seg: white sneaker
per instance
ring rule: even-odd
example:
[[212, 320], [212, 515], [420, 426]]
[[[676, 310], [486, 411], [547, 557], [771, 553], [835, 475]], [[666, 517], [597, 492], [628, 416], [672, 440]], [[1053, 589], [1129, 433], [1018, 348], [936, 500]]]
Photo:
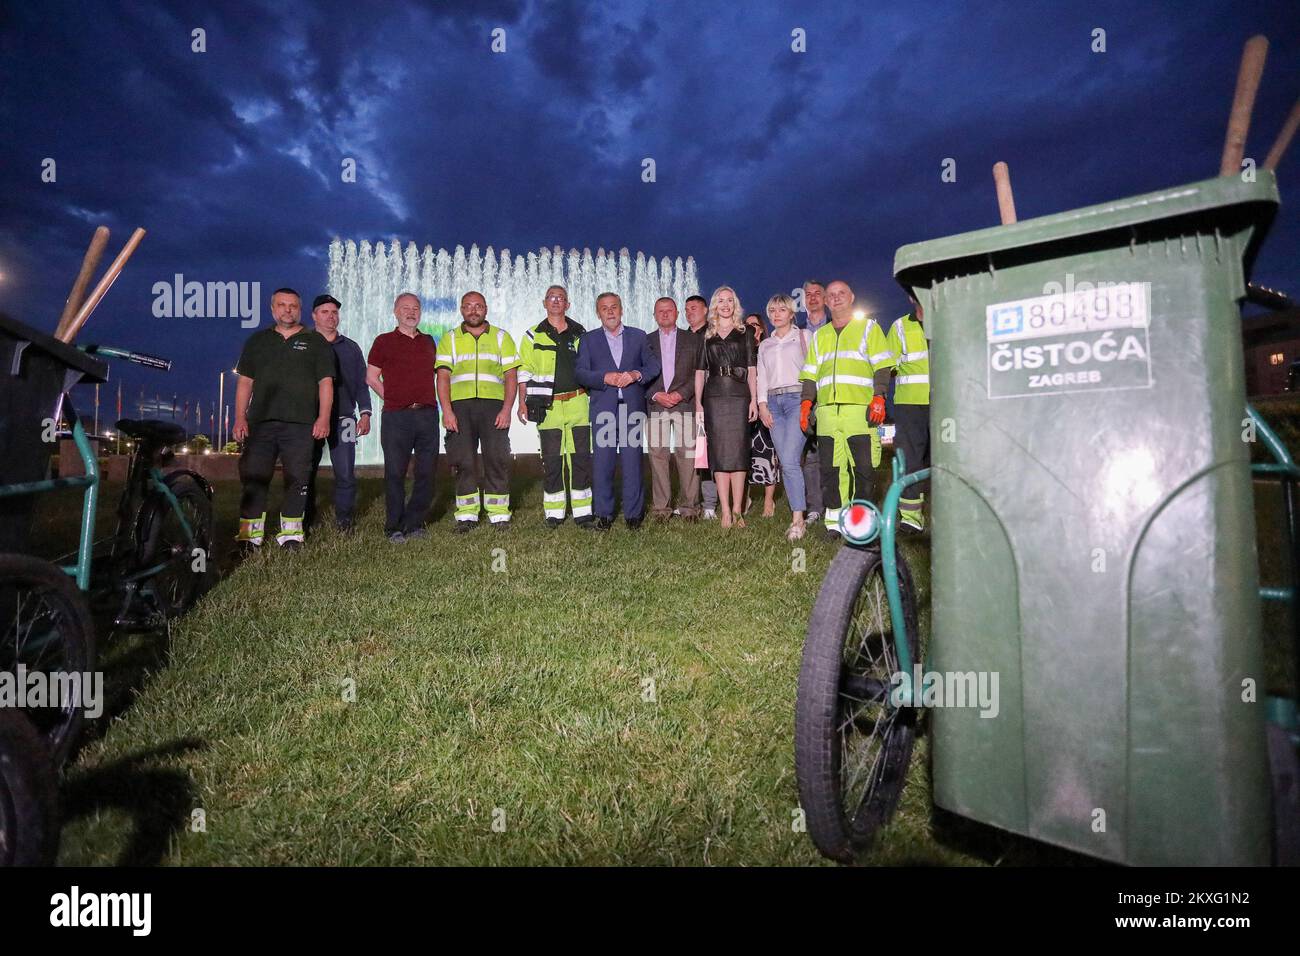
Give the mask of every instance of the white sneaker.
[[714, 509], [705, 509], [703, 512], [703, 518], [706, 520], [715, 520], [717, 516]]
[[672, 512], [673, 516], [680, 516], [681, 514], [680, 508], [674, 508]]
[[817, 511], [809, 511], [806, 515], [806, 522], [815, 522], [821, 517], [821, 513]]

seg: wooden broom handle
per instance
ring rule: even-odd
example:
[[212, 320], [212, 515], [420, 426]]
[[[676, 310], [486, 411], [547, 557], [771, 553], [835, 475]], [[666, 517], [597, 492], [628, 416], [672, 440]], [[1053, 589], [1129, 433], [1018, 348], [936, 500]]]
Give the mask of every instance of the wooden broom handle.
[[59, 318], [56, 328], [56, 337], [64, 332], [84, 300], [87, 290], [106, 248], [110, 235], [109, 229], [101, 225], [96, 228], [86, 252], [79, 272]]
[[1300, 100], [1297, 101], [1291, 110], [1287, 120], [1278, 135], [1262, 167], [1269, 170], [1275, 170], [1300, 125]]
[[81, 306], [75, 316], [64, 330], [63, 334], [56, 336], [61, 342], [70, 343], [75, 337], [90, 315], [109, 289], [145, 235], [145, 229], [137, 228], [95, 288]]
[[1005, 162], [999, 161], [993, 166], [993, 176], [995, 183], [999, 209], [1002, 225], [1011, 224], [1017, 221], [1016, 212], [1009, 174], [1009, 167]]
[[1268, 39], [1260, 34], [1250, 38], [1244, 46], [1221, 160], [1220, 176], [1239, 175], [1255, 98], [1260, 84], [1268, 48]]

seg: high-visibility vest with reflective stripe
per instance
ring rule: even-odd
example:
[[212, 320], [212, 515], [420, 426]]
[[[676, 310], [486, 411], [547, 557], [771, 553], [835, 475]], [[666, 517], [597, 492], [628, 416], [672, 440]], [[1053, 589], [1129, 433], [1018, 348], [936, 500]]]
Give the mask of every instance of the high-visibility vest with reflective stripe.
[[[525, 397], [536, 397], [549, 398], [553, 393], [558, 345], [549, 332], [549, 322], [545, 321], [538, 326], [527, 330], [520, 344], [521, 365], [518, 375], [520, 384], [525, 387]], [[571, 339], [576, 352], [583, 325], [565, 317], [577, 330], [578, 334]]]
[[800, 378], [817, 384], [817, 403], [821, 405], [844, 404], [868, 405], [874, 395], [873, 378], [875, 372], [896, 365], [881, 327], [871, 318], [853, 319], [837, 332], [832, 322], [826, 322], [813, 336]]
[[895, 404], [916, 405], [929, 405], [929, 384], [928, 344], [922, 324], [916, 320], [912, 313], [895, 320], [890, 329], [887, 342], [897, 362], [894, 398]]
[[506, 371], [518, 368], [521, 363], [511, 336], [505, 330], [489, 326], [477, 337], [465, 330], [463, 324], [444, 333], [437, 346], [436, 364], [438, 368], [447, 368], [450, 373], [450, 393], [452, 401], [476, 398], [504, 400], [505, 394], [504, 381]]

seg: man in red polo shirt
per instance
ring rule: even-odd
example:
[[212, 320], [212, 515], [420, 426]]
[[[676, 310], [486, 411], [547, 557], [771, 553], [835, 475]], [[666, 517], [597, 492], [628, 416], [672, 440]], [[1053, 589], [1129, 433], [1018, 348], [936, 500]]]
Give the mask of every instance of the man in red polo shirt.
[[[406, 291], [397, 297], [393, 306], [398, 328], [378, 336], [370, 347], [366, 383], [382, 398], [381, 442], [385, 466], [386, 518], [385, 532], [391, 542], [400, 543], [410, 538], [426, 538], [428, 533], [423, 526], [434, 495], [434, 476], [439, 444], [439, 417], [436, 384], [436, 350], [434, 338], [418, 330], [422, 304], [417, 296]], [[415, 458], [414, 484], [408, 501], [405, 494], [405, 477], [412, 454]]]

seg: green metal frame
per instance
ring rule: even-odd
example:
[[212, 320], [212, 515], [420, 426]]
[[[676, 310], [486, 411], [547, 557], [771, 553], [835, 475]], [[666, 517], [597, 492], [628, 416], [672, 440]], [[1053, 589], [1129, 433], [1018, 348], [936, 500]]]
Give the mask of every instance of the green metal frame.
[[[1255, 432], [1274, 459], [1273, 463], [1256, 463], [1251, 466], [1252, 473], [1275, 477], [1281, 482], [1285, 506], [1289, 549], [1288, 560], [1290, 584], [1282, 587], [1260, 586], [1259, 593], [1260, 599], [1284, 602], [1291, 606], [1294, 650], [1296, 661], [1300, 664], [1300, 609], [1297, 605], [1297, 579], [1300, 575], [1300, 542], [1297, 537], [1296, 503], [1294, 497], [1294, 484], [1300, 480], [1300, 471], [1282, 441], [1249, 402], [1246, 407], [1247, 415], [1254, 425]], [[1300, 686], [1297, 686], [1296, 699], [1272, 696], [1266, 697], [1266, 719], [1283, 727], [1289, 732], [1294, 742], [1300, 745]]]
[[[0, 498], [39, 494], [69, 488], [85, 488], [76, 563], [58, 566], [75, 579], [78, 589], [85, 593], [89, 591], [95, 544], [94, 533], [101, 476], [97, 457], [79, 417], [74, 414], [72, 437], [85, 469], [85, 475], [49, 479], [0, 486]], [[163, 496], [179, 520], [189, 543], [193, 546], [195, 541], [192, 527], [161, 471], [156, 466], [149, 469], [149, 485]], [[127, 583], [144, 580], [158, 573], [165, 565], [156, 566], [136, 572], [122, 580]]]
[[63, 489], [80, 487], [85, 489], [79, 538], [78, 559], [76, 564], [61, 566], [64, 571], [75, 578], [78, 588], [85, 593], [89, 589], [94, 540], [93, 536], [100, 481], [98, 460], [79, 418], [75, 416], [72, 436], [85, 470], [85, 475], [6, 485], [0, 485], [0, 497], [7, 497], [38, 494]]
[[[911, 674], [913, 665], [898, 580], [898, 561], [895, 543], [898, 506], [903, 492], [909, 487], [930, 478], [930, 469], [925, 469], [906, 475], [906, 459], [903, 450], [895, 448], [892, 462], [892, 481], [881, 508], [877, 509], [873, 502], [856, 499], [841, 513], [840, 528], [843, 538], [854, 546], [865, 547], [879, 539], [882, 557], [882, 571], [892, 623], [898, 663], [902, 673]], [[862, 506], [875, 514], [878, 520], [865, 536], [854, 537], [845, 526], [845, 520], [854, 506]], [[899, 695], [901, 706], [912, 706], [912, 689], [909, 684]]]

